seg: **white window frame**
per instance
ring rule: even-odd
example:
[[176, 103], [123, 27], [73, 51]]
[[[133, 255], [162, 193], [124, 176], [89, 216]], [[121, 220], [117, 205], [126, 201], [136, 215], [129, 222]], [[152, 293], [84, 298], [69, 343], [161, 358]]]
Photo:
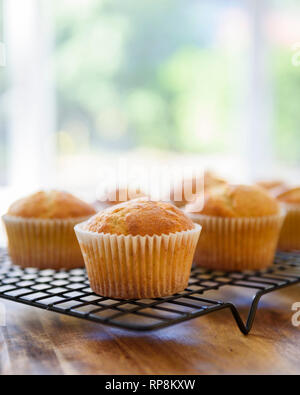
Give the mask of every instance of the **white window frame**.
[[268, 2], [267, 0], [247, 0], [247, 9], [249, 20], [251, 41], [248, 62], [248, 73], [245, 103], [245, 109], [244, 124], [242, 128], [244, 131], [244, 156], [246, 160], [246, 166], [248, 170], [248, 179], [252, 180], [256, 180], [262, 177], [272, 177], [272, 173], [274, 164], [274, 154], [272, 150], [272, 116], [271, 87], [266, 65], [267, 51], [267, 47], [265, 26]]
[[55, 122], [54, 89], [51, 62], [51, 26], [49, 26], [50, 14], [48, 8], [50, 4], [49, 0], [4, 0], [4, 35], [7, 57], [9, 85], [8, 99], [10, 159], [9, 157], [9, 188], [15, 190], [22, 191], [23, 194], [34, 189], [52, 185], [54, 170], [54, 138]]

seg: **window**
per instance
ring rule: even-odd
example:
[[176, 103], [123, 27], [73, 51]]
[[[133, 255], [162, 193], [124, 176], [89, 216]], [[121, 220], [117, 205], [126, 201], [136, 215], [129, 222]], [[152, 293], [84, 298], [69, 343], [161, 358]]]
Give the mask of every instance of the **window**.
[[7, 162], [8, 158], [8, 145], [7, 114], [6, 112], [7, 108], [5, 102], [5, 93], [7, 85], [7, 80], [4, 68], [4, 60], [3, 38], [4, 40], [3, 31], [3, 2], [4, 1], [0, 0], [0, 187], [6, 185], [8, 181], [8, 166]]
[[76, 191], [90, 199], [94, 197], [97, 184], [107, 166], [115, 166], [122, 157], [135, 166], [170, 163], [185, 163], [212, 168], [237, 181], [248, 181], [256, 177], [280, 175], [295, 180], [299, 173], [299, 144], [295, 143], [299, 137], [298, 104], [299, 67], [292, 65], [292, 46], [296, 44], [300, 33], [298, 26], [300, 7], [296, 0], [286, 2], [250, 0], [246, 2], [235, 0], [164, 0], [157, 2], [150, 0], [74, 0], [0, 0], [0, 38], [5, 40], [8, 58], [7, 67], [0, 69], [0, 188], [9, 192], [9, 199], [42, 187], [58, 187]]
[[277, 2], [274, 5], [273, 9], [269, 11], [268, 20], [269, 58], [269, 69], [270, 81], [273, 93], [273, 109], [272, 109], [274, 133], [274, 154], [277, 167], [280, 167], [283, 175], [290, 175], [292, 180], [299, 180], [300, 170], [300, 146], [299, 142], [300, 134], [299, 94], [300, 78], [300, 65], [299, 61], [300, 37], [300, 27], [299, 23], [300, 13], [300, 6], [298, 1]]

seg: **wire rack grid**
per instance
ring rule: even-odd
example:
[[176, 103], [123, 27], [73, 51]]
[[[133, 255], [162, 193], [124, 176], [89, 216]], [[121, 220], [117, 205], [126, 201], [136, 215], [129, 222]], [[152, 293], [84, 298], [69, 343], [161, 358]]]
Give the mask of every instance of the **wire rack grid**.
[[[126, 300], [111, 299], [94, 294], [90, 288], [86, 272], [83, 268], [69, 271], [40, 270], [28, 268], [24, 269], [12, 265], [6, 250], [1, 249], [0, 254], [0, 298], [2, 298], [55, 312], [129, 330], [146, 331], [168, 327], [172, 325], [224, 309], [229, 309], [242, 333], [248, 334], [253, 325], [259, 301], [263, 295], [295, 284], [300, 283], [300, 255], [283, 253], [277, 255], [273, 266], [264, 271], [256, 272], [234, 272], [230, 273], [216, 272], [198, 268], [192, 270], [188, 288], [180, 293], [164, 298], [137, 300]], [[221, 299], [212, 299], [205, 296], [210, 291], [220, 291], [225, 285], [233, 288], [237, 287], [252, 290], [254, 293], [246, 322], [244, 322], [235, 304]]]

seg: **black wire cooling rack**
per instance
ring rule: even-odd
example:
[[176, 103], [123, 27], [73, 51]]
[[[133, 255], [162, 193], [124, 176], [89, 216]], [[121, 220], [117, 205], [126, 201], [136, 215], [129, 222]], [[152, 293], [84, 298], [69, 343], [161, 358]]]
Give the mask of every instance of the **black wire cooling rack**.
[[[242, 334], [248, 334], [252, 327], [259, 301], [263, 295], [300, 282], [300, 255], [283, 253], [277, 255], [273, 266], [265, 271], [257, 272], [230, 273], [214, 272], [197, 268], [193, 269], [188, 288], [182, 292], [169, 297], [153, 299], [135, 300], [126, 301], [102, 297], [93, 293], [89, 286], [88, 278], [84, 269], [77, 269], [69, 271], [40, 270], [28, 268], [24, 269], [12, 265], [6, 251], [0, 249], [0, 298], [4, 298], [9, 300], [92, 321], [129, 330], [146, 331], [163, 328], [220, 310], [230, 309]], [[247, 319], [245, 324], [234, 303], [205, 297], [211, 291], [219, 291], [225, 286], [238, 289], [245, 288], [253, 291], [252, 301], [250, 305]]]

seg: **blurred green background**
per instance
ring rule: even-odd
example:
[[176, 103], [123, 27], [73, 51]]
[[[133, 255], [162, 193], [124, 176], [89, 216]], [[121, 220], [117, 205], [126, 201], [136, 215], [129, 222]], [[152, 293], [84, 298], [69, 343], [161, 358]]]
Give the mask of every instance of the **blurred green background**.
[[110, 0], [106, 1], [86, 1], [83, 12], [81, 7], [66, 8], [64, 2], [56, 2], [55, 15], [56, 26], [55, 59], [57, 75], [57, 95], [59, 114], [59, 146], [61, 151], [84, 150], [90, 145], [96, 149], [100, 147], [129, 149], [138, 146], [144, 146], [177, 151], [213, 151], [226, 150], [231, 147], [232, 136], [228, 134], [232, 127], [237, 90], [233, 78], [238, 72], [240, 53], [233, 54], [221, 48], [214, 48], [214, 28], [219, 19], [214, 15], [214, 7], [180, 0], [165, 0], [161, 2], [131, 0], [127, 1]]
[[[160, 2], [132, 0], [122, 2], [118, 0], [98, 1], [84, 1], [84, 7], [78, 2], [78, 7], [68, 7], [68, 1], [55, 1], [55, 61], [57, 69], [57, 97], [59, 113], [59, 147], [61, 152], [83, 150], [90, 146], [127, 149], [138, 146], [145, 146], [178, 151], [214, 152], [235, 150], [236, 132], [235, 128], [239, 101], [243, 92], [243, 71], [247, 40], [240, 31], [242, 43], [231, 48], [222, 41], [221, 20], [229, 9], [241, 9], [240, 1], [203, 1], [165, 0]], [[300, 83], [300, 70], [291, 66], [291, 48], [280, 44], [269, 49], [268, 59], [274, 100], [273, 105], [274, 148], [279, 159], [295, 163], [300, 162], [300, 144], [295, 143], [300, 135], [299, 87]], [[286, 2], [294, 6], [297, 2]], [[289, 10], [293, 17], [293, 7]], [[237, 11], [236, 19], [241, 15]]]
[[[58, 157], [103, 151], [130, 150], [144, 147], [166, 151], [204, 154], [233, 153], [240, 149], [239, 131], [240, 113], [245, 97], [247, 72], [247, 54], [249, 50], [249, 29], [245, 2], [229, 0], [202, 1], [194, 0], [76, 0], [52, 0], [50, 20], [53, 32], [53, 65], [55, 72], [55, 86], [57, 117], [56, 140]], [[300, 165], [300, 110], [300, 69], [291, 65], [291, 43], [280, 23], [280, 15], [288, 26], [300, 12], [300, 5], [295, 1], [269, 1], [269, 8], [271, 16], [265, 24], [270, 27], [270, 44], [266, 51], [272, 96], [272, 145], [277, 160], [292, 165]], [[7, 136], [8, 129], [5, 108], [5, 92], [8, 85], [6, 72], [0, 70], [0, 183], [5, 183]]]

